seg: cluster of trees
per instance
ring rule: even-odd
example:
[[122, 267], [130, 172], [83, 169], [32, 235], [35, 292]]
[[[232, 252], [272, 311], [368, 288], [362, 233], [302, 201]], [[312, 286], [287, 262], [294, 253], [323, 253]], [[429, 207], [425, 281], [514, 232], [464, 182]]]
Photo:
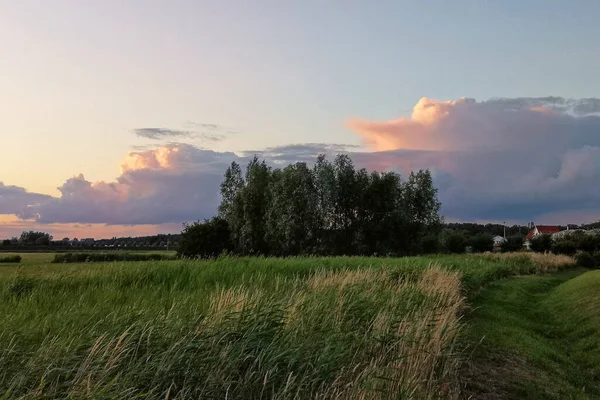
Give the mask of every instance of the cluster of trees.
[[44, 232], [30, 231], [25, 231], [20, 235], [19, 242], [23, 244], [47, 245], [49, 245], [53, 238], [53, 236], [49, 234]]
[[357, 170], [349, 156], [340, 154], [331, 163], [322, 154], [311, 168], [305, 163], [294, 163], [282, 169], [274, 169], [255, 157], [248, 165], [244, 174], [237, 163], [233, 162], [226, 171], [221, 187], [222, 200], [218, 216], [211, 220], [187, 225], [182, 233], [178, 252], [186, 256], [214, 256], [226, 251], [242, 255], [264, 255], [285, 256], [306, 254], [321, 255], [407, 255], [425, 252], [442, 227], [442, 221], [439, 215], [440, 203], [429, 171], [412, 172], [405, 181], [395, 172], [369, 172], [364, 169]]

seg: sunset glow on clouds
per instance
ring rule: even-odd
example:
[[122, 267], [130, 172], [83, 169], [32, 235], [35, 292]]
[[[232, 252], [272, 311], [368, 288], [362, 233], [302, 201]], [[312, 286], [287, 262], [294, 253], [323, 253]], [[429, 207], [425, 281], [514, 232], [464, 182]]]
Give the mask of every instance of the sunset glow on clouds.
[[238, 153], [212, 151], [184, 143], [170, 143], [129, 153], [121, 164], [121, 174], [112, 181], [90, 182], [80, 173], [68, 179], [58, 188], [60, 197], [29, 192], [21, 187], [0, 183], [0, 236], [7, 236], [29, 227], [56, 231], [62, 234], [87, 231], [89, 236], [99, 237], [117, 232], [136, 234], [179, 230], [183, 222], [214, 216], [220, 201], [219, 187], [224, 171], [233, 160], [244, 165], [254, 153], [276, 166], [297, 161], [311, 162], [320, 153], [334, 154], [348, 152], [358, 167], [381, 170], [396, 170], [404, 174], [411, 170], [426, 168], [432, 170], [445, 217], [450, 220], [481, 221], [534, 221], [542, 223], [589, 222], [600, 219], [600, 104], [592, 99], [574, 100], [551, 97], [547, 98], [494, 99], [481, 102], [467, 98], [451, 101], [439, 101], [423, 98], [416, 103], [411, 116], [380, 122], [353, 119], [346, 126], [359, 135], [368, 151], [350, 146], [312, 143], [283, 146]]
[[594, 130], [600, 110], [600, 105], [588, 99], [578, 101], [553, 97], [541, 98], [497, 99], [481, 102], [466, 97], [455, 101], [438, 101], [423, 97], [414, 107], [411, 116], [388, 121], [369, 121], [354, 119], [347, 122], [347, 127], [360, 135], [364, 145], [375, 151], [383, 151], [399, 149], [412, 150], [444, 150], [448, 151], [493, 149], [494, 150], [519, 147], [540, 147], [542, 140], [557, 139], [556, 145], [569, 148], [569, 143], [590, 144], [597, 145], [600, 141], [598, 134]]

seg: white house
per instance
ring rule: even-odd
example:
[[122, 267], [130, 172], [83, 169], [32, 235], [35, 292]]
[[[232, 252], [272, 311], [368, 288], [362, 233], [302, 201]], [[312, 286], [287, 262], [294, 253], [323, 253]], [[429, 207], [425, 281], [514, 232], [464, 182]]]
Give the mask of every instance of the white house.
[[497, 235], [493, 237], [493, 242], [494, 250], [499, 250], [501, 246], [506, 240], [503, 236]]

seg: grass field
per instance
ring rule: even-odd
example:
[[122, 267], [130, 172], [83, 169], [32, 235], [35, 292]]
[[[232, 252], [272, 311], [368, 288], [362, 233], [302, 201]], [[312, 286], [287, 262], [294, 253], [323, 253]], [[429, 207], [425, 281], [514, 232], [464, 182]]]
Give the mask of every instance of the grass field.
[[600, 271], [589, 271], [574, 269], [557, 274], [545, 276], [527, 276], [494, 283], [472, 301], [476, 309], [466, 321], [471, 342], [482, 341], [475, 350], [468, 369], [469, 391], [484, 398], [519, 399], [596, 399], [600, 398], [600, 295]]
[[[213, 261], [114, 262], [110, 263], [50, 264], [43, 258], [0, 267], [0, 398], [14, 399], [95, 398], [193, 399], [200, 398], [252, 399], [257, 398], [335, 398], [358, 399], [416, 398], [459, 398], [464, 379], [460, 377], [469, 343], [463, 339], [483, 333], [484, 327], [473, 330], [461, 321], [471, 299], [495, 289], [497, 280], [519, 275], [558, 271], [574, 265], [568, 257], [488, 256], [438, 256], [394, 259], [353, 257], [268, 259], [256, 258], [224, 258]], [[532, 279], [545, 281], [545, 275]]]

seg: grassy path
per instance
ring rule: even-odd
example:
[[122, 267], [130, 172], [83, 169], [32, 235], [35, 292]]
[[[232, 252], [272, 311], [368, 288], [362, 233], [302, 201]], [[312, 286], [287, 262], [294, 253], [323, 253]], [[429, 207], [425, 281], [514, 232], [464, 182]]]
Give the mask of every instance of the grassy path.
[[464, 372], [466, 383], [465, 398], [488, 399], [599, 399], [600, 393], [600, 271], [572, 270], [545, 276], [525, 276], [493, 283], [473, 300], [474, 309], [468, 318], [468, 340], [476, 345], [469, 365]]

